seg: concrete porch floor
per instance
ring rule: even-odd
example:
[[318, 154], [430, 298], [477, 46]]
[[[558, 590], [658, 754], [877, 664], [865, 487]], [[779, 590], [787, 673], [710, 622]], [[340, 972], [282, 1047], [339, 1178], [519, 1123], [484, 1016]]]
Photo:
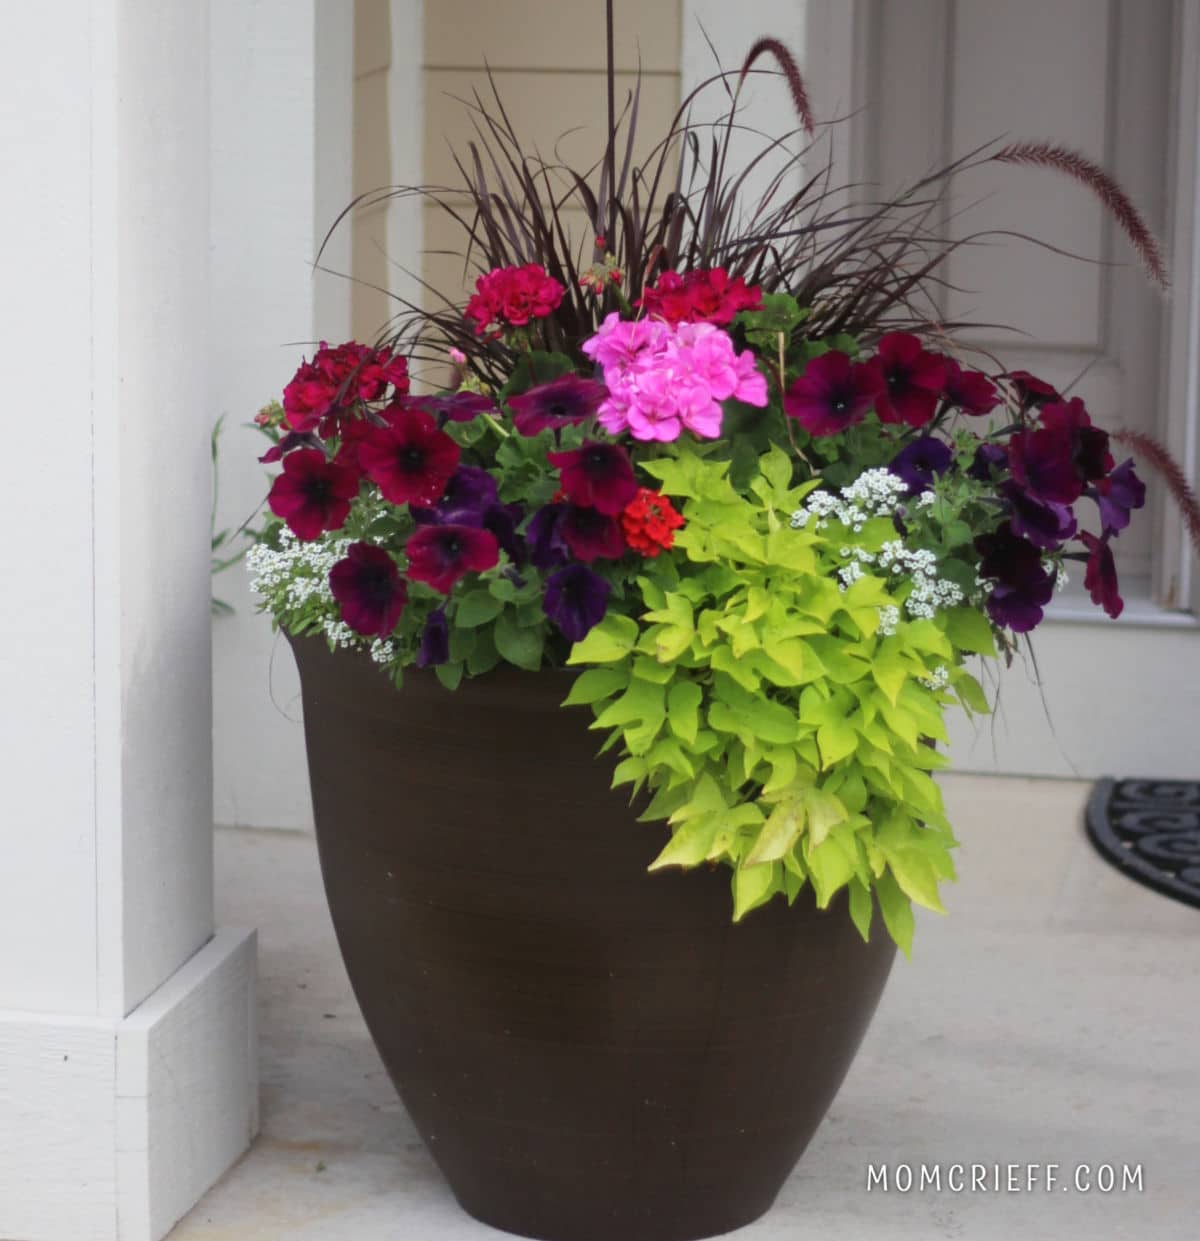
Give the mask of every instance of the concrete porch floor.
[[[960, 881], [948, 891], [949, 917], [920, 919], [912, 965], [898, 959], [873, 1026], [828, 1117], [768, 1217], [736, 1234], [738, 1241], [810, 1241], [839, 1235], [864, 1241], [967, 1238], [971, 1241], [1117, 1241], [1178, 1241], [1194, 1235], [1200, 1215], [1200, 986], [1200, 913], [1136, 885], [1099, 860], [1082, 834], [1086, 783], [954, 776], [942, 781], [960, 840]], [[259, 927], [263, 1134], [249, 1153], [171, 1234], [172, 1241], [483, 1241], [504, 1236], [467, 1218], [454, 1203], [397, 1099], [364, 1028], [338, 955], [323, 899], [313, 839], [303, 834], [221, 830], [217, 835], [219, 922]], [[1007, 1164], [1059, 1164], [1057, 1184], [1024, 1192], [867, 1191], [867, 1166], [881, 1164]], [[1078, 1164], [1117, 1165], [1117, 1190], [1080, 1192], [1071, 1182]], [[1141, 1165], [1143, 1190], [1120, 1191], [1120, 1165]]]

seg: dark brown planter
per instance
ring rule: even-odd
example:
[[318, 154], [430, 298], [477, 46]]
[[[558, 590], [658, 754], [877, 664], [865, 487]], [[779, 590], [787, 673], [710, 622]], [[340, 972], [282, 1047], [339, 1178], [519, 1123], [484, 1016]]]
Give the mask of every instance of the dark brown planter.
[[411, 1117], [464, 1209], [497, 1229], [553, 1241], [684, 1241], [734, 1230], [766, 1212], [822, 1119], [858, 1047], [890, 970], [894, 946], [881, 930], [864, 946], [842, 907], [820, 914], [805, 895], [792, 909], [778, 900], [733, 926], [728, 870], [647, 875], [646, 867], [665, 839], [662, 826], [637, 823], [624, 797], [609, 790], [611, 763], [599, 759], [587, 709], [561, 709], [568, 677], [504, 669], [447, 693], [430, 674], [410, 674], [399, 694], [365, 657], [329, 653], [322, 639], [296, 640], [321, 865], [341, 950], [369, 1028]]

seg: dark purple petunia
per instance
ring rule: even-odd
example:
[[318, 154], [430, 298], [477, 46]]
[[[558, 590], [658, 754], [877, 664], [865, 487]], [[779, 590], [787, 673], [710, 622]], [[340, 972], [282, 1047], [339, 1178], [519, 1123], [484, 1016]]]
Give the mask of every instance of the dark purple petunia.
[[924, 436], [912, 441], [901, 450], [889, 465], [889, 471], [903, 480], [908, 486], [908, 495], [912, 496], [932, 487], [935, 479], [945, 473], [953, 464], [953, 453], [947, 444], [932, 436]]
[[981, 559], [978, 575], [995, 583], [986, 604], [989, 615], [998, 625], [1006, 626], [1015, 632], [1028, 632], [1042, 621], [1044, 605], [1053, 597], [1054, 581], [1042, 564], [1041, 553], [1033, 544], [1015, 534], [1010, 524], [1005, 522], [992, 534], [980, 536], [974, 542]]
[[394, 407], [420, 410], [436, 418], [441, 426], [447, 421], [460, 422], [470, 421], [483, 413], [498, 413], [499, 409], [494, 399], [481, 393], [461, 391], [445, 396], [428, 395], [416, 396], [406, 396], [394, 402]]
[[567, 498], [574, 504], [594, 508], [610, 516], [617, 516], [637, 496], [638, 486], [628, 454], [619, 445], [595, 441], [584, 441], [580, 448], [565, 452], [548, 453], [548, 461], [559, 469], [562, 488]]
[[581, 423], [594, 414], [609, 394], [604, 382], [570, 374], [532, 388], [508, 399], [508, 403], [513, 412], [516, 429], [523, 435], [532, 436], [546, 429], [556, 429]]
[[1146, 493], [1145, 484], [1136, 476], [1132, 459], [1128, 459], [1111, 472], [1108, 476], [1097, 481], [1088, 494], [1095, 499], [1100, 511], [1102, 532], [1106, 536], [1114, 536], [1129, 525], [1132, 510], [1141, 508], [1145, 505]]
[[832, 350], [809, 361], [803, 372], [788, 388], [783, 399], [783, 408], [786, 415], [796, 420], [811, 436], [822, 436], [836, 434], [861, 421], [882, 391], [882, 384], [875, 370], [867, 365], [855, 363], [844, 352]]
[[1108, 538], [1099, 538], [1085, 530], [1079, 535], [1089, 552], [1085, 573], [1085, 585], [1093, 602], [1099, 606], [1114, 620], [1123, 612], [1124, 603], [1119, 593], [1119, 586], [1114, 559]]
[[487, 471], [479, 467], [459, 465], [447, 483], [444, 494], [433, 506], [413, 507], [413, 517], [420, 523], [438, 522], [444, 524], [480, 524], [484, 512], [497, 502], [497, 482]]
[[1002, 472], [1008, 468], [1008, 453], [1004, 447], [996, 443], [984, 442], [978, 445], [972, 464], [966, 471], [967, 476], [978, 481], [986, 482], [991, 481], [994, 472]]
[[1040, 500], [1026, 492], [1017, 483], [1009, 481], [999, 489], [1010, 505], [1010, 522], [1014, 533], [1044, 550], [1057, 550], [1076, 533], [1077, 523], [1070, 507], [1052, 502]]
[[427, 617], [415, 662], [421, 668], [437, 666], [446, 663], [449, 658], [449, 631], [445, 612], [443, 608], [437, 608]]
[[566, 503], [559, 527], [559, 532], [574, 559], [587, 562], [602, 558], [619, 559], [627, 549], [621, 525], [617, 518], [594, 509]]
[[496, 566], [499, 558], [499, 548], [495, 536], [489, 531], [471, 525], [420, 525], [409, 539], [405, 549], [409, 562], [408, 575], [412, 580], [426, 583], [445, 595], [469, 571], [481, 572]]
[[879, 339], [876, 355], [871, 364], [880, 380], [882, 390], [875, 404], [877, 414], [884, 423], [904, 423], [912, 427], [921, 427], [933, 419], [946, 379], [946, 358], [924, 349], [919, 338], [909, 333], [891, 332]]
[[396, 504], [411, 503], [430, 507], [441, 498], [458, 464], [461, 448], [437, 426], [433, 417], [420, 410], [402, 409], [388, 413], [389, 424], [385, 427], [370, 427], [357, 446], [357, 459], [363, 469], [379, 487], [384, 499]]
[[353, 501], [358, 496], [359, 482], [353, 471], [329, 461], [322, 449], [301, 449], [284, 457], [283, 472], [275, 478], [268, 499], [270, 510], [284, 520], [292, 531], [302, 540], [316, 540], [324, 531], [339, 529], [345, 521]]
[[346, 557], [335, 564], [330, 571], [329, 580], [330, 590], [340, 607], [342, 618], [355, 631], [365, 636], [387, 637], [394, 629], [407, 603], [407, 586], [391, 556], [382, 548], [361, 541], [350, 545]]
[[1049, 384], [1025, 370], [1015, 370], [1005, 374], [1004, 378], [1012, 384], [1023, 409], [1027, 410], [1047, 403], [1061, 400], [1059, 393]]
[[983, 416], [992, 412], [1000, 402], [1001, 398], [995, 384], [986, 376], [976, 371], [964, 370], [954, 359], [946, 359], [946, 378], [943, 396], [963, 413], [970, 416]]
[[566, 505], [551, 503], [540, 508], [531, 519], [525, 533], [530, 559], [535, 567], [546, 570], [565, 565], [569, 559], [569, 548], [562, 534], [561, 525]]
[[582, 640], [590, 630], [604, 618], [611, 587], [607, 581], [582, 564], [574, 564], [553, 573], [546, 581], [543, 611], [569, 641], [574, 643]]
[[524, 540], [518, 532], [518, 527], [524, 515], [524, 511], [521, 505], [516, 503], [507, 504], [495, 503], [483, 511], [481, 527], [492, 533], [500, 546], [508, 555], [515, 565], [524, 565], [527, 556]]

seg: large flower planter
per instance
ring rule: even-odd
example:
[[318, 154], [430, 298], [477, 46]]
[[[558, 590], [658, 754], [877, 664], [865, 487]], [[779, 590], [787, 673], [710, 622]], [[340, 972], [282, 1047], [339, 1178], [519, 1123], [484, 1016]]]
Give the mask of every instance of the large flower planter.
[[368, 1026], [405, 1106], [459, 1202], [473, 1217], [512, 1233], [558, 1241], [682, 1241], [731, 1231], [765, 1213], [816, 1130], [848, 1069], [886, 981], [895, 948], [881, 927], [864, 945], [841, 903], [818, 913], [807, 891], [792, 909], [779, 900], [732, 924], [728, 871], [646, 873], [663, 840], [663, 827], [638, 823], [624, 796], [609, 790], [611, 772], [586, 709], [559, 707], [569, 685], [566, 674], [529, 674], [505, 667], [448, 693], [427, 673], [411, 672], [399, 693], [365, 656], [330, 652], [321, 638], [293, 641], [301, 676], [314, 807], [325, 886], [342, 953]]

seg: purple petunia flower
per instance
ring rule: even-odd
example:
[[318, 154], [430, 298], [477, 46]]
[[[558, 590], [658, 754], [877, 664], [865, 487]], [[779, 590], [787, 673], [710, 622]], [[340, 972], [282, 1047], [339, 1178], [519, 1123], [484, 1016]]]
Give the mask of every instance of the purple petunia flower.
[[966, 471], [967, 477], [983, 482], [991, 481], [993, 471], [1002, 472], [1008, 468], [1008, 454], [1004, 447], [996, 443], [984, 442], [978, 445], [972, 464]]
[[861, 421], [882, 392], [882, 384], [876, 371], [870, 366], [854, 363], [844, 351], [832, 350], [808, 362], [802, 374], [788, 388], [783, 399], [784, 412], [799, 423], [811, 436], [822, 436], [836, 434]]
[[596, 509], [610, 516], [618, 515], [637, 495], [638, 486], [628, 454], [619, 445], [595, 441], [584, 441], [580, 448], [572, 451], [548, 453], [548, 461], [559, 469], [562, 488], [567, 498], [575, 504]]
[[514, 414], [514, 423], [519, 434], [533, 436], [546, 429], [556, 429], [581, 423], [594, 414], [609, 395], [607, 386], [601, 381], [569, 374], [529, 389], [525, 392], [509, 398], [508, 403]]
[[411, 535], [405, 548], [409, 561], [408, 575], [412, 580], [426, 583], [441, 593], [447, 594], [457, 581], [470, 571], [482, 572], [497, 565], [499, 557], [498, 541], [491, 532], [472, 526], [452, 524], [448, 525], [421, 526]]
[[1136, 475], [1132, 459], [1127, 459], [1106, 477], [1097, 481], [1094, 488], [1088, 492], [1096, 501], [1100, 511], [1102, 532], [1106, 536], [1114, 536], [1129, 525], [1132, 510], [1141, 508], [1145, 505], [1146, 493], [1145, 485]]
[[1017, 483], [1011, 481], [1001, 486], [1000, 491], [1010, 504], [1010, 524], [1015, 534], [1028, 540], [1036, 546], [1046, 550], [1057, 550], [1076, 533], [1077, 522], [1069, 506], [1039, 499], [1024, 491]]
[[[497, 482], [487, 471], [475, 466], [459, 465], [447, 483], [445, 492], [434, 505], [412, 508], [413, 517], [420, 523], [436, 522], [443, 524], [458, 522], [477, 525], [486, 509], [497, 502]], [[477, 520], [469, 520], [472, 515]]]
[[427, 617], [415, 662], [421, 668], [437, 666], [446, 663], [449, 658], [449, 632], [444, 608], [437, 608]]
[[551, 503], [540, 508], [531, 519], [525, 533], [531, 562], [537, 568], [546, 570], [558, 567], [567, 563], [570, 553], [561, 529], [562, 520], [565, 514], [565, 505]]
[[340, 607], [342, 618], [355, 631], [366, 636], [386, 637], [394, 630], [407, 602], [407, 586], [391, 556], [383, 548], [357, 541], [349, 546], [346, 557], [333, 565], [329, 575], [330, 590]]
[[1006, 626], [1016, 632], [1028, 632], [1042, 621], [1044, 605], [1053, 597], [1054, 581], [1042, 564], [1041, 553], [1031, 542], [1016, 535], [1010, 523], [1005, 522], [994, 533], [978, 537], [974, 544], [981, 557], [979, 576], [992, 580], [994, 584], [986, 605], [989, 615], [999, 625]]
[[627, 549], [620, 523], [616, 517], [602, 513], [596, 509], [566, 503], [558, 530], [574, 558], [587, 563], [599, 558], [619, 559]]
[[901, 450], [889, 465], [889, 470], [907, 484], [909, 497], [931, 488], [936, 478], [948, 471], [953, 462], [953, 452], [944, 442], [932, 436], [924, 436], [912, 441]]
[[604, 617], [611, 588], [608, 582], [582, 564], [573, 564], [554, 573], [546, 580], [543, 611], [569, 641], [578, 643]]

